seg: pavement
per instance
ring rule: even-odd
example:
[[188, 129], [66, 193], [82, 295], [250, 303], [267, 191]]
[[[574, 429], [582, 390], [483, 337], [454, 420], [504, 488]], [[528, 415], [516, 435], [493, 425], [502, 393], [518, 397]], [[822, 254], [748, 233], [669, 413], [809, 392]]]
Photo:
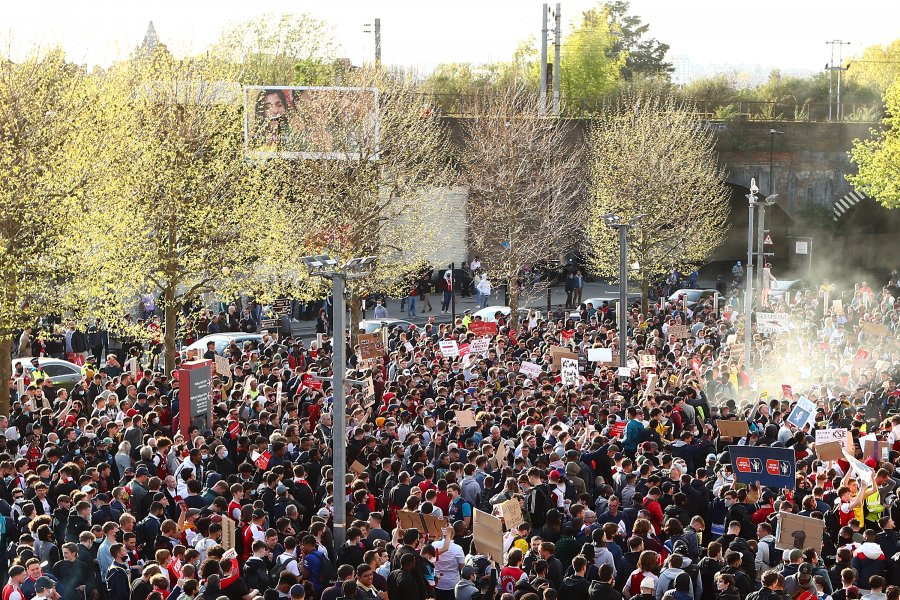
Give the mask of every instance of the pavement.
[[[416, 313], [414, 317], [408, 317], [406, 306], [401, 310], [400, 299], [388, 299], [386, 304], [389, 317], [409, 321], [417, 325], [424, 325], [432, 315], [437, 323], [450, 323], [451, 313], [441, 314], [440, 307], [442, 294], [434, 293], [429, 296], [433, 311], [423, 313], [420, 298], [416, 302]], [[585, 282], [582, 295], [583, 300], [595, 297], [618, 297], [618, 285], [600, 281]], [[315, 320], [299, 321], [294, 320], [292, 324], [292, 333], [304, 339], [315, 338]], [[539, 309], [546, 312], [547, 302], [547, 293], [545, 289], [534, 298], [526, 299], [523, 307]], [[466, 309], [475, 310], [475, 296], [467, 297], [456, 295], [456, 315], [462, 315]], [[563, 284], [550, 288], [552, 306], [564, 305], [566, 297]], [[504, 306], [504, 288], [498, 287], [487, 301], [487, 306]], [[372, 311], [367, 311], [367, 317], [372, 318]]]

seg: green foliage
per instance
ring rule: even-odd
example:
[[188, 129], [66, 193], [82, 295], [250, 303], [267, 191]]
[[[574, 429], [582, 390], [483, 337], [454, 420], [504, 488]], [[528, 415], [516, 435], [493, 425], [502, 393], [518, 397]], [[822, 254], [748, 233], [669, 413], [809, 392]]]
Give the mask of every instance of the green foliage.
[[871, 131], [872, 137], [866, 140], [855, 140], [853, 148], [850, 153], [850, 158], [858, 167], [858, 174], [847, 176], [848, 181], [858, 189], [863, 191], [887, 208], [900, 208], [900, 80], [891, 85], [886, 92], [884, 100], [887, 117], [883, 119], [884, 129]]
[[900, 40], [896, 40], [887, 46], [875, 45], [868, 47], [858, 56], [851, 59], [847, 65], [849, 69], [846, 73], [846, 80], [850, 83], [874, 91], [880, 95], [885, 93], [890, 86], [900, 78]]
[[560, 82], [562, 95], [568, 99], [605, 97], [614, 87], [626, 63], [627, 51], [623, 49], [616, 50], [617, 40], [615, 32], [611, 29], [609, 13], [604, 7], [587, 10], [583, 13], [579, 22], [574, 27], [574, 31], [564, 40], [561, 53], [561, 75]]
[[665, 56], [669, 49], [669, 45], [648, 37], [649, 24], [642, 23], [640, 17], [628, 14], [631, 2], [619, 0], [604, 2], [599, 5], [605, 12], [612, 30], [617, 35], [607, 57], [614, 59], [624, 55], [626, 59], [620, 70], [621, 75], [627, 82], [642, 77], [662, 77], [667, 79], [673, 70], [672, 64], [665, 61]]

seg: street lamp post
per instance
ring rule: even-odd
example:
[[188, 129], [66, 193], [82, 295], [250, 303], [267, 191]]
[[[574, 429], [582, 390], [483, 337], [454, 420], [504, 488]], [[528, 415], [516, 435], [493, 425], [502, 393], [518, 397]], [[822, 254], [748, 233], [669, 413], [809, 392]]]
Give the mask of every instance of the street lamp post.
[[757, 202], [757, 197], [758, 187], [756, 186], [755, 179], [751, 179], [750, 193], [746, 196], [749, 202], [748, 220], [748, 234], [747, 261], [745, 285], [744, 316], [744, 367], [745, 371], [749, 370], [751, 350], [751, 328], [753, 293], [753, 261], [754, 257], [753, 242], [754, 209]]
[[333, 311], [333, 338], [332, 375], [331, 379], [333, 400], [332, 409], [333, 420], [332, 445], [334, 493], [334, 533], [335, 547], [340, 547], [346, 540], [346, 473], [347, 469], [346, 454], [347, 439], [346, 430], [346, 400], [345, 396], [346, 342], [346, 302], [344, 294], [347, 281], [370, 274], [376, 257], [372, 256], [351, 259], [342, 265], [336, 260], [326, 255], [302, 257], [311, 275], [322, 277], [331, 280], [334, 304]]
[[778, 195], [774, 193], [775, 188], [774, 181], [774, 136], [783, 134], [783, 132], [773, 128], [769, 130], [770, 141], [769, 164], [769, 195], [762, 201], [757, 201], [759, 208], [757, 247], [756, 275], [758, 279], [757, 286], [757, 291], [761, 300], [763, 284], [762, 279], [763, 269], [765, 265], [764, 247], [765, 207], [773, 205], [778, 198]]
[[619, 324], [619, 369], [627, 367], [627, 279], [628, 229], [636, 226], [645, 215], [640, 214], [625, 222], [617, 215], [610, 213], [602, 216], [607, 226], [618, 230], [620, 251], [619, 278], [619, 304], [617, 312]]

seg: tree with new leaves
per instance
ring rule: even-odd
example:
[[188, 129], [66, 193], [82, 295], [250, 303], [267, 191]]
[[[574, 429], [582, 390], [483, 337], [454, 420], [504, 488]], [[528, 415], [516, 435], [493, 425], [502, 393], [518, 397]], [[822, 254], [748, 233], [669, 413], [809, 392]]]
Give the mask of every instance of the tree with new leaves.
[[850, 152], [850, 158], [858, 167], [857, 174], [847, 176], [848, 181], [858, 189], [863, 191], [884, 206], [892, 209], [900, 207], [900, 80], [889, 87], [884, 97], [885, 111], [887, 115], [883, 120], [884, 129], [872, 130], [870, 138], [865, 140], [855, 140], [853, 148]]
[[464, 121], [462, 149], [460, 155], [461, 178], [469, 189], [467, 208], [471, 251], [480, 257], [494, 281], [508, 286], [512, 325], [517, 323], [517, 310], [526, 292], [535, 293], [547, 285], [546, 281], [535, 284], [527, 274], [536, 265], [560, 257], [573, 246], [584, 221], [582, 207], [583, 175], [580, 133], [565, 119], [540, 116], [539, 99], [521, 88], [514, 88], [493, 97], [480, 115]]
[[326, 85], [334, 83], [329, 80], [334, 76], [336, 52], [333, 30], [328, 24], [308, 14], [265, 14], [251, 20], [234, 24], [224, 31], [220, 39], [212, 48], [210, 55], [232, 66], [236, 80], [245, 85], [287, 85], [295, 83], [302, 85]]
[[228, 82], [222, 72], [205, 59], [175, 61], [150, 59], [118, 65], [107, 75], [112, 90], [106, 102], [122, 108], [114, 112], [115, 124], [108, 133], [117, 142], [112, 150], [97, 157], [107, 163], [105, 186], [99, 187], [78, 232], [87, 242], [78, 262], [83, 293], [102, 305], [119, 303], [121, 313], [132, 306], [143, 293], [157, 296], [164, 312], [163, 329], [166, 368], [171, 369], [175, 363], [179, 319], [185, 310], [206, 293], [229, 288], [251, 268], [254, 258], [248, 251], [249, 240], [260, 234], [268, 188], [258, 163], [245, 158], [242, 127], [243, 99], [238, 85]]
[[18, 331], [36, 324], [39, 317], [54, 313], [60, 314], [69, 307], [71, 298], [65, 295], [72, 287], [59, 285], [69, 274], [72, 258], [65, 240], [71, 234], [70, 225], [77, 216], [79, 202], [93, 173], [92, 149], [104, 144], [96, 123], [92, 118], [93, 109], [100, 100], [96, 88], [79, 66], [67, 62], [61, 50], [52, 50], [42, 54], [35, 53], [18, 62], [0, 58], [0, 382], [0, 413], [8, 414], [10, 397], [7, 385], [11, 374], [9, 357]]
[[[269, 216], [284, 234], [273, 240], [269, 257], [276, 262], [259, 267], [275, 274], [279, 264], [306, 254], [327, 254], [343, 259], [376, 255], [376, 267], [371, 275], [352, 281], [351, 332], [355, 333], [360, 316], [360, 298], [375, 292], [406, 292], [410, 276], [415, 274], [437, 242], [438, 234], [430, 224], [429, 202], [435, 189], [452, 181], [450, 162], [452, 152], [443, 122], [421, 99], [412, 80], [389, 76], [377, 70], [364, 69], [353, 73], [348, 84], [359, 91], [330, 92], [325, 90], [305, 97], [304, 108], [310, 119], [297, 118], [298, 135], [308, 142], [309, 155], [286, 159], [271, 157], [270, 169], [281, 173], [273, 178], [275, 188]], [[277, 284], [292, 295], [309, 296], [309, 289], [295, 289], [288, 278]]]
[[596, 99], [604, 97], [614, 88], [627, 59], [627, 51], [616, 49], [617, 43], [615, 33], [610, 24], [610, 16], [605, 6], [584, 11], [579, 19], [573, 23], [573, 31], [565, 38], [561, 51], [560, 84], [562, 95], [570, 100], [569, 105], [577, 99]]
[[645, 215], [639, 225], [629, 231], [629, 262], [638, 264], [632, 275], [640, 284], [645, 311], [650, 281], [655, 276], [675, 269], [692, 270], [704, 262], [722, 241], [726, 232], [729, 192], [724, 184], [725, 174], [718, 165], [712, 135], [702, 127], [690, 109], [673, 101], [654, 98], [627, 97], [600, 115], [593, 123], [588, 138], [589, 192], [588, 250], [591, 264], [599, 275], [616, 279], [619, 273], [618, 232], [605, 224], [603, 214], [614, 213], [626, 221], [638, 215]]

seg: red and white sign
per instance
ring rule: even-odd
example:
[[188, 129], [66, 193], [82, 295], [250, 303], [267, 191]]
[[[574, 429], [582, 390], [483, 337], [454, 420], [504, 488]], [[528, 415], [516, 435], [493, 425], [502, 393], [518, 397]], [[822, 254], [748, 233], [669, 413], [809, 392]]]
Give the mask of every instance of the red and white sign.
[[781, 475], [780, 464], [780, 460], [770, 459], [766, 459], [766, 469], [769, 475]]
[[610, 437], [618, 437], [624, 432], [627, 423], [624, 421], [619, 421], [614, 424], [610, 429]]
[[751, 472], [750, 459], [747, 457], [740, 457], [736, 459], [736, 466], [739, 472]]
[[782, 384], [782, 393], [784, 398], [791, 400], [793, 399], [792, 386], [787, 384]]
[[476, 335], [476, 337], [491, 337], [497, 335], [498, 329], [496, 322], [477, 321], [473, 321], [468, 324], [468, 330]]

